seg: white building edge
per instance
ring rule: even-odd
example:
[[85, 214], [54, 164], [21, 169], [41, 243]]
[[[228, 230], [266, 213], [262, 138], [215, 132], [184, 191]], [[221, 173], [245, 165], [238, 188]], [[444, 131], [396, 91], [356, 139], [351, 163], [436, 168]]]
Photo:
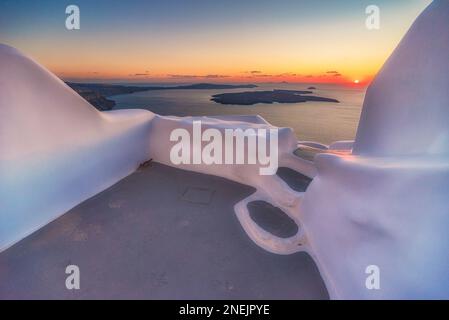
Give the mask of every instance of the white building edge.
[[[277, 254], [289, 254], [300, 251], [308, 252], [317, 264], [331, 297], [337, 299], [368, 299], [449, 298], [449, 140], [449, 0], [435, 0], [417, 20], [380, 72], [368, 90], [355, 143], [345, 142], [333, 144], [329, 151], [316, 156], [314, 163], [302, 160], [292, 153], [299, 146], [291, 129], [281, 129], [279, 139], [279, 166], [291, 168], [315, 179], [305, 194], [295, 192], [278, 176], [259, 176], [259, 167], [242, 165], [180, 166], [185, 169], [223, 177], [255, 187], [257, 192], [235, 206], [235, 211], [243, 227], [252, 240], [264, 249]], [[11, 47], [0, 44], [0, 248], [5, 249], [66, 212], [73, 207], [112, 185], [134, 171], [139, 164], [151, 158], [170, 166], [170, 133], [177, 128], [192, 129], [193, 118], [164, 117], [142, 110], [99, 112], [56, 77], [32, 60]], [[264, 200], [283, 210], [300, 226], [298, 234], [290, 239], [278, 238], [259, 227], [249, 216], [247, 204], [255, 200]], [[261, 117], [201, 118], [204, 126], [221, 130], [228, 128], [271, 128]], [[380, 290], [367, 287], [371, 265], [380, 272]], [[307, 146], [324, 149], [328, 147], [308, 142]], [[347, 152], [331, 152], [343, 149]]]

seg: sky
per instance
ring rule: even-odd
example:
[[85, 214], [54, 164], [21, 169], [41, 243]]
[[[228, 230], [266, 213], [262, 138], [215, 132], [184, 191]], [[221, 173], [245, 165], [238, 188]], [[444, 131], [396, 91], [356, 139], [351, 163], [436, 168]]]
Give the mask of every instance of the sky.
[[[349, 83], [359, 82], [363, 84], [369, 82], [392, 52], [417, 16], [432, 1], [428, 0], [244, 0], [126, 0], [33, 0], [0, 0], [0, 42], [16, 47], [35, 59], [65, 80], [78, 81], [175, 82], [276, 82], [280, 81], [317, 83], [322, 82]], [[73, 4], [80, 8], [80, 30], [66, 30], [66, 7]], [[377, 5], [380, 9], [380, 30], [369, 30], [365, 24], [367, 17], [365, 10], [368, 5]]]

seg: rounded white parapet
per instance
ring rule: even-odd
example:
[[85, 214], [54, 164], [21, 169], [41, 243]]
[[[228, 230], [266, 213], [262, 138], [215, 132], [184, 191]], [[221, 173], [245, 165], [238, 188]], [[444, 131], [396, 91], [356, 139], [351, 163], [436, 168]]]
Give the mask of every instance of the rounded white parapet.
[[59, 79], [32, 59], [24, 55], [14, 48], [0, 44], [0, 251], [20, 240], [83, 201], [110, 186], [134, 171], [140, 163], [148, 160], [148, 137], [151, 119], [155, 116], [150, 112], [141, 110], [124, 110], [101, 113]]
[[354, 154], [380, 156], [422, 155], [429, 154], [449, 155], [449, 0], [435, 0], [419, 17], [374, 80], [367, 92], [354, 148]]
[[[380, 72], [368, 90], [358, 131], [352, 154], [330, 152], [318, 154], [314, 161], [317, 173], [313, 182], [302, 198], [299, 208], [299, 220], [303, 228], [307, 246], [315, 260], [328, 288], [331, 298], [342, 299], [449, 299], [449, 237], [446, 228], [449, 222], [447, 193], [449, 183], [449, 0], [435, 0], [420, 16]], [[329, 149], [350, 149], [351, 143], [335, 144]]]

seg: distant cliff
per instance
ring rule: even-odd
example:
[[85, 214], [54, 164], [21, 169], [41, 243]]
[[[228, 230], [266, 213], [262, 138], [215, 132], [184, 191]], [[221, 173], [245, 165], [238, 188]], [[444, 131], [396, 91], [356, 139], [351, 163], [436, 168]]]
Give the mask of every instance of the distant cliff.
[[111, 110], [115, 105], [115, 101], [107, 99], [107, 98], [102, 95], [97, 91], [85, 88], [73, 87], [71, 86], [75, 91], [92, 105], [101, 111]]
[[110, 110], [116, 105], [115, 101], [107, 98], [111, 96], [123, 94], [128, 94], [136, 92], [149, 90], [145, 87], [127, 86], [116, 85], [100, 84], [77, 83], [73, 83], [67, 82], [67, 84], [75, 91], [100, 111], [105, 111]]

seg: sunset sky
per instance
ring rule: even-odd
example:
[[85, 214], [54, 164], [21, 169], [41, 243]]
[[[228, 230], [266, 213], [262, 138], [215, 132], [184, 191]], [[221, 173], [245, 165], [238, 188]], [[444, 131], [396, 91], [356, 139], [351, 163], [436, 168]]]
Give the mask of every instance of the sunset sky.
[[[416, 17], [432, 1], [426, 0], [292, 0], [269, 1], [263, 0], [190, 1], [174, 0], [154, 1], [132, 0], [76, 0], [70, 1], [52, 0], [0, 0], [0, 42], [14, 46], [31, 56], [65, 80], [92, 81], [169, 82], [263, 82], [278, 81], [301, 82], [343, 82], [352, 83], [358, 79], [363, 84], [370, 80], [382, 65]], [[65, 27], [65, 7], [70, 4], [78, 5], [81, 12], [81, 30], [68, 31]], [[371, 4], [377, 4], [381, 10], [381, 30], [368, 30], [365, 26], [365, 8]]]

